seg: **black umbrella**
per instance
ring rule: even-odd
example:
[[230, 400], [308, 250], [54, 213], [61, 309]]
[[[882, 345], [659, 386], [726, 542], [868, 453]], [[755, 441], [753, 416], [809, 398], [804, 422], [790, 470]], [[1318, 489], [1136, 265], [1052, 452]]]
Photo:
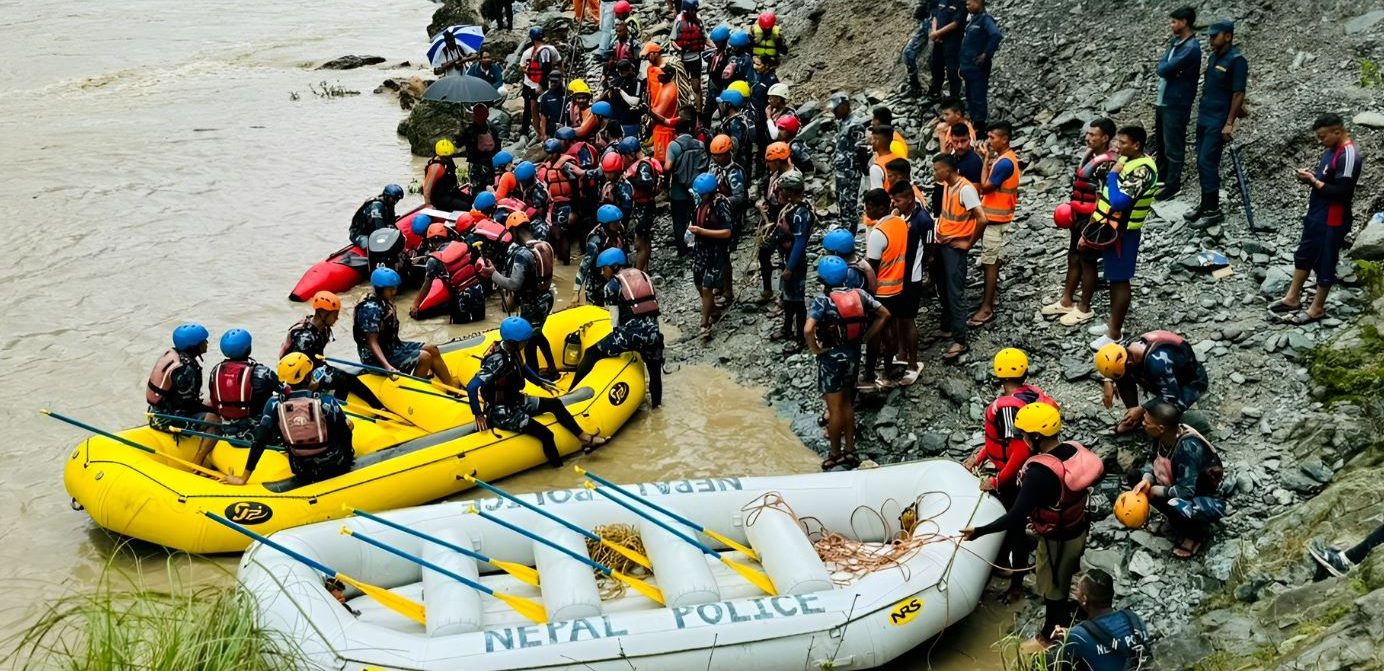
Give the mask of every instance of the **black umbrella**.
[[422, 97], [425, 100], [466, 104], [489, 103], [494, 101], [500, 97], [499, 93], [489, 82], [477, 77], [465, 75], [447, 75], [438, 80], [426, 89]]

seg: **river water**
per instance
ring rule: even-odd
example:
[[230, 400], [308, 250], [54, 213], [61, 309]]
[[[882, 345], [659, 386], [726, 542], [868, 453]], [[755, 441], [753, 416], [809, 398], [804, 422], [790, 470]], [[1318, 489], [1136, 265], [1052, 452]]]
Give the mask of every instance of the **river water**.
[[[422, 59], [431, 4], [420, 0], [342, 0], [296, 3], [249, 0], [231, 5], [154, 0], [60, 3], [37, 0], [0, 0], [0, 199], [10, 212], [0, 281], [6, 300], [0, 311], [0, 432], [8, 441], [0, 456], [0, 563], [9, 606], [0, 609], [0, 642], [18, 633], [55, 597], [88, 588], [108, 569], [143, 574], [152, 586], [165, 584], [167, 555], [151, 547], [114, 541], [68, 505], [60, 477], [64, 457], [81, 434], [36, 413], [47, 406], [112, 429], [137, 424], [144, 409], [141, 388], [173, 325], [200, 320], [215, 334], [236, 326], [253, 331], [261, 353], [272, 352], [303, 308], [285, 300], [289, 289], [311, 261], [342, 245], [353, 207], [389, 182], [408, 183], [422, 168], [393, 130], [402, 115], [392, 98], [370, 94], [386, 76], [421, 73], [395, 64]], [[818, 461], [753, 389], [738, 384], [726, 371], [687, 367], [666, 377], [666, 408], [636, 416], [611, 446], [591, 458], [600, 471], [621, 481], [741, 474], [760, 475], [813, 471]], [[951, 632], [931, 653], [932, 668], [993, 668], [990, 647], [1007, 613], [987, 610]], [[391, 66], [342, 72], [311, 70], [316, 63], [347, 53], [383, 55]], [[230, 584], [232, 558], [179, 564], [186, 580]], [[507, 480], [517, 492], [573, 484], [571, 473], [534, 472]], [[405, 335], [442, 341], [475, 328], [405, 322]], [[311, 90], [325, 81], [361, 95], [322, 98]], [[921, 650], [895, 669], [928, 669], [928, 654]], [[334, 351], [353, 355], [344, 322]]]

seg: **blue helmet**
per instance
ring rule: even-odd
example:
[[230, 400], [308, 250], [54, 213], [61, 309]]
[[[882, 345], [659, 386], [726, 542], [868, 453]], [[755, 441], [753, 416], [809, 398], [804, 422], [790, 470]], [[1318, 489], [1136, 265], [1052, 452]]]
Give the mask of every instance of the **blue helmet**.
[[746, 30], [734, 30], [729, 37], [729, 43], [732, 48], [741, 48], [749, 46], [751, 43], [751, 36]]
[[620, 154], [628, 155], [637, 153], [641, 148], [641, 144], [638, 138], [631, 136], [626, 136], [619, 141], [618, 150]]
[[741, 108], [744, 104], [744, 96], [738, 91], [728, 89], [720, 93], [717, 100], [722, 103], [729, 105], [734, 108]]
[[681, 6], [684, 11], [696, 11], [699, 7], [699, 0], [683, 0]]
[[390, 184], [383, 188], [382, 194], [383, 196], [395, 198], [402, 198], [404, 194], [403, 188], [397, 184]]
[[599, 207], [597, 213], [597, 219], [600, 224], [607, 224], [617, 222], [623, 218], [623, 212], [616, 205], [610, 204], [604, 204]]
[[517, 316], [511, 316], [502, 321], [499, 328], [501, 339], [508, 342], [525, 342], [531, 339], [533, 335], [533, 329], [530, 323], [526, 320]]
[[829, 287], [839, 287], [844, 286], [846, 280], [848, 267], [846, 262], [838, 256], [824, 256], [818, 259], [817, 268], [817, 274], [822, 283]]
[[539, 26], [535, 26], [530, 28], [529, 32], [529, 36], [530, 40], [535, 40], [543, 38], [545, 34], [543, 28]]
[[717, 190], [718, 186], [718, 180], [715, 174], [707, 172], [699, 175], [694, 179], [693, 186], [693, 190], [700, 195], [707, 195]]
[[375, 268], [371, 275], [371, 284], [375, 289], [398, 288], [401, 283], [401, 277], [395, 270], [385, 267]]
[[[598, 101], [591, 106], [591, 111], [594, 115], [602, 117], [610, 117], [613, 113], [613, 109], [610, 103], [606, 101]], [[572, 136], [575, 140], [575, 131]]]
[[184, 323], [174, 329], [172, 337], [174, 348], [178, 350], [188, 350], [207, 341], [209, 334], [208, 330], [200, 323]]
[[225, 332], [220, 339], [219, 347], [223, 355], [230, 359], [238, 359], [246, 357], [251, 353], [252, 337], [248, 331], [238, 328], [234, 328]]
[[558, 128], [555, 135], [558, 140], [565, 141], [572, 141], [576, 139], [576, 132], [574, 128], [563, 126]]
[[494, 155], [492, 159], [492, 167], [498, 169], [505, 167], [514, 162], [514, 156], [508, 151], [501, 150]]
[[727, 41], [731, 34], [731, 30], [725, 23], [717, 26], [710, 31], [710, 38], [715, 43], [723, 43]]
[[843, 255], [849, 254], [855, 252], [855, 238], [848, 230], [841, 228], [837, 228], [827, 233], [824, 237], [822, 243], [825, 249], [832, 254]]
[[488, 213], [496, 207], [497, 201], [494, 191], [483, 191], [476, 195], [473, 201], [473, 208], [482, 212]]
[[543, 147], [545, 152], [550, 153], [558, 153], [562, 151], [561, 140], [555, 136], [554, 138], [550, 138], [544, 141]]
[[531, 161], [522, 161], [515, 167], [514, 174], [517, 180], [523, 182], [527, 182], [533, 179], [536, 175], [536, 167]]
[[432, 221], [430, 215], [419, 213], [414, 216], [410, 226], [412, 233], [416, 236], [422, 237], [426, 234], [427, 228], [431, 225]]
[[613, 266], [622, 266], [627, 265], [627, 257], [624, 251], [616, 246], [605, 250], [598, 255], [596, 262], [597, 269]]

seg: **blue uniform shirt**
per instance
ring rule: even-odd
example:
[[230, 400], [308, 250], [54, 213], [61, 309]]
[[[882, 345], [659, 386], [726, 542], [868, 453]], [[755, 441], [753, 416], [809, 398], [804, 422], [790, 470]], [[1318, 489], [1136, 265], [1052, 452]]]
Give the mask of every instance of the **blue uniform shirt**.
[[1160, 78], [1157, 105], [1190, 110], [1196, 96], [1201, 49], [1199, 42], [1194, 36], [1181, 40], [1173, 36], [1166, 52], [1157, 64], [1157, 73]]
[[1146, 666], [1149, 635], [1143, 622], [1137, 615], [1128, 610], [1121, 609], [1110, 612], [1072, 627], [1064, 643], [1051, 649], [1049, 653], [1050, 663], [1048, 668], [1085, 671], [1122, 671]]
[[[959, 71], [964, 72], [988, 72], [993, 62], [994, 55], [1003, 39], [1003, 35], [992, 16], [985, 12], [970, 16], [966, 24], [960, 50]], [[986, 56], [983, 62], [976, 62], [982, 55]]]
[[1247, 84], [1247, 62], [1238, 47], [1233, 46], [1222, 56], [1213, 52], [1208, 57], [1198, 113], [1198, 125], [1215, 127], [1224, 125], [1228, 120], [1233, 94], [1245, 92]]

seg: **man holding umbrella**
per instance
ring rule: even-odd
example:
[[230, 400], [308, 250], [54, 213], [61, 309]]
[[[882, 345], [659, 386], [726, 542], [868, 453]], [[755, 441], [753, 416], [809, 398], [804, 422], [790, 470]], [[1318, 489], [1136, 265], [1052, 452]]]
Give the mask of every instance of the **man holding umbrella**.
[[464, 26], [458, 25], [446, 28], [433, 38], [427, 54], [436, 74], [443, 76], [450, 74], [460, 74], [465, 63], [473, 59], [484, 40], [484, 35], [480, 26]]

